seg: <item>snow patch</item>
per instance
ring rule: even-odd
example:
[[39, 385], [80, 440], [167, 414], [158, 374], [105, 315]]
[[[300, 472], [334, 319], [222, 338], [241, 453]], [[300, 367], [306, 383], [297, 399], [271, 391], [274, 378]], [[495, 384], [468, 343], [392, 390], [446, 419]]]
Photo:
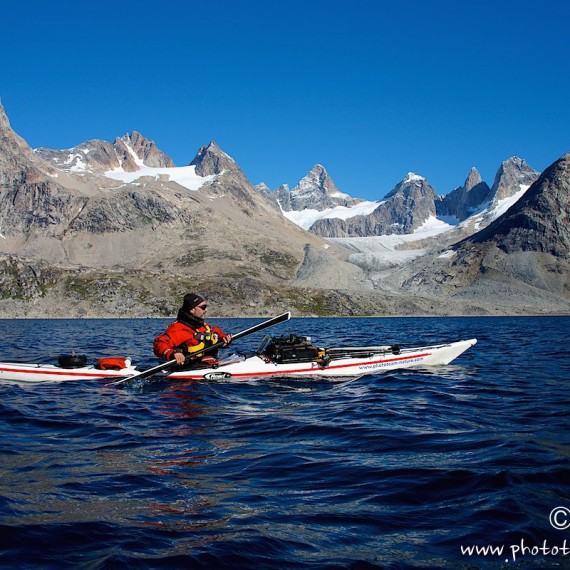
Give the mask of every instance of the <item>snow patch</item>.
[[512, 196], [498, 201], [496, 206], [492, 212], [493, 220], [504, 214], [507, 210], [523, 196], [526, 192], [530, 186], [520, 184], [520, 190]]
[[414, 241], [446, 232], [450, 230], [454, 227], [454, 224], [444, 220], [437, 218], [434, 216], [430, 216], [424, 223], [411, 234], [408, 235], [413, 236], [407, 241]]
[[216, 175], [201, 177], [195, 173], [195, 165], [182, 167], [147, 167], [137, 156], [137, 165], [142, 167], [135, 172], [127, 172], [121, 167], [104, 173], [106, 177], [126, 183], [131, 183], [140, 178], [146, 176], [152, 177], [158, 180], [162, 176], [167, 176], [168, 179], [192, 191], [198, 191], [203, 185], [212, 181], [216, 178]]
[[491, 203], [484, 204], [471, 216], [459, 224], [460, 226], [471, 225], [476, 232], [482, 227], [487, 225], [502, 215], [523, 196], [530, 186], [520, 184], [520, 190], [511, 196], [501, 200], [499, 200], [493, 207]]
[[340, 238], [327, 238], [327, 241], [343, 245], [356, 253], [351, 254], [350, 259], [353, 263], [379, 269], [386, 266], [391, 266], [404, 264], [424, 254], [427, 250], [419, 248], [413, 249], [397, 250], [398, 246], [441, 234], [446, 232], [454, 227], [432, 216], [412, 234], [393, 234], [380, 236]]
[[83, 173], [88, 171], [88, 169], [87, 164], [83, 161], [81, 156], [80, 155], [76, 155], [74, 163], [73, 163], [69, 169], [70, 172]]
[[321, 211], [313, 209], [306, 209], [299, 211], [282, 211], [282, 214], [295, 224], [307, 230], [319, 219], [330, 218], [336, 218], [344, 220], [351, 218], [358, 215], [370, 215], [382, 202], [365, 201], [350, 207], [343, 206], [339, 206]]
[[[144, 168], [145, 166], [143, 160], [138, 157], [134, 150], [129, 144], [125, 144], [127, 151], [137, 166]], [[129, 141], [130, 143], [130, 138]]]

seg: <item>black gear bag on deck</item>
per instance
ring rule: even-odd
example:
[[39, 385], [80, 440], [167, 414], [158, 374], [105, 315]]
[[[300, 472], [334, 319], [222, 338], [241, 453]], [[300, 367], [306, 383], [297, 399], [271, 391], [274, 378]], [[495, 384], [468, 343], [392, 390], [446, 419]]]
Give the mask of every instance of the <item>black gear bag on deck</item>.
[[306, 337], [302, 337], [292, 334], [289, 336], [273, 337], [263, 351], [263, 355], [267, 357], [272, 361], [279, 363], [283, 363], [306, 362], [317, 361], [324, 356], [324, 352], [310, 343], [310, 339]]

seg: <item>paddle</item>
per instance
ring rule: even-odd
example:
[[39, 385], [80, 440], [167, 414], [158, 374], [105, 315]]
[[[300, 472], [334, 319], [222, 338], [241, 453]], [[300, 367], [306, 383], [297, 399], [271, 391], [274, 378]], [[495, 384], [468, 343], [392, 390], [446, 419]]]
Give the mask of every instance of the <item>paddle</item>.
[[[291, 318], [291, 311], [278, 316], [232, 335], [232, 341], [242, 337], [275, 325], [288, 320]], [[111, 384], [118, 385], [131, 380], [139, 379], [143, 379], [152, 375], [160, 371], [165, 370], [176, 365], [176, 360], [173, 359], [142, 372], [119, 380]], [[201, 356], [215, 351], [224, 346], [224, 342], [219, 342], [197, 353]], [[198, 355], [188, 355], [186, 358], [186, 363], [196, 358]]]

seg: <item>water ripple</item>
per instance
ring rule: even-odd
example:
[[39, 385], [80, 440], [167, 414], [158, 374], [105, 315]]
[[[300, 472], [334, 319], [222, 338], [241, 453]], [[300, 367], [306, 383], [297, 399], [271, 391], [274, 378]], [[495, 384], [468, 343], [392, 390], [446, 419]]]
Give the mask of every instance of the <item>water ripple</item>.
[[[432, 369], [398, 371], [347, 382], [284, 378], [238, 383], [177, 383], [150, 379], [121, 389], [98, 382], [35, 386], [0, 383], [0, 473], [0, 569], [276, 568], [324, 569], [359, 568], [506, 568], [511, 545], [548, 543], [561, 546], [566, 534], [549, 524], [550, 511], [559, 505], [570, 507], [569, 356], [564, 349], [568, 318], [341, 319], [294, 319], [279, 334], [296, 332], [310, 335], [324, 344], [336, 344], [340, 338], [373, 344], [421, 344], [476, 336], [480, 343], [453, 364]], [[146, 365], [156, 364], [149, 356], [150, 342], [168, 321], [134, 320], [106, 321], [0, 321], [0, 331], [6, 340], [4, 360], [22, 360], [33, 352], [35, 361], [54, 361], [59, 353], [75, 350], [95, 359], [112, 354], [128, 355]], [[516, 560], [519, 568], [565, 567], [567, 556], [527, 555]], [[503, 556], [464, 554], [462, 546], [504, 545]], [[222, 325], [228, 330], [241, 330], [257, 320], [229, 320]], [[243, 338], [240, 348], [254, 350], [260, 338]]]

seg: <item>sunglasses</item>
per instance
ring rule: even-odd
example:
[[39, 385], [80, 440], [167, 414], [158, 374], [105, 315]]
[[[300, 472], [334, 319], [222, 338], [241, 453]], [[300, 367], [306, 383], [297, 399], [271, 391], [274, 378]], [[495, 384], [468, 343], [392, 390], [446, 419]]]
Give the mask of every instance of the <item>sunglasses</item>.
[[197, 308], [199, 308], [204, 311], [205, 310], [207, 309], [208, 305], [207, 304], [201, 305], [197, 306]]

